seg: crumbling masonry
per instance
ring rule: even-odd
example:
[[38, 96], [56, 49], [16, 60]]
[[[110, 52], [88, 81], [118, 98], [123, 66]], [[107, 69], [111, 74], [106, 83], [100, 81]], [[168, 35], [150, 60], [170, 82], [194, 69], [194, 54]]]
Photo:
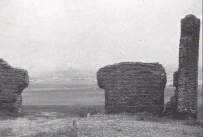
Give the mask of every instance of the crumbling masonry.
[[175, 96], [171, 98], [171, 100], [170, 104], [174, 104], [169, 107], [172, 107], [174, 112], [182, 113], [192, 116], [196, 116], [197, 112], [197, 97], [198, 77], [198, 72], [199, 42], [200, 22], [200, 20], [193, 15], [187, 15], [186, 17], [181, 20], [181, 35], [179, 47], [179, 66], [178, 70], [174, 74], [174, 85], [176, 89], [175, 90]]
[[[0, 59], [0, 115], [3, 114], [4, 114], [4, 112], [10, 112], [10, 114], [21, 114], [22, 112], [22, 96], [21, 94], [23, 90], [27, 87], [29, 83], [29, 79], [27, 71], [22, 69], [14, 68], [7, 63], [7, 62], [2, 59]], [[7, 114], [9, 113], [5, 113]]]
[[164, 69], [162, 65], [157, 63], [152, 63], [130, 62], [123, 62], [117, 64], [109, 65], [102, 68], [97, 72], [97, 79], [99, 87], [105, 90], [105, 107], [106, 113], [112, 113], [129, 112], [133, 113], [138, 112], [149, 112], [159, 114], [162, 112], [164, 105], [164, 90], [166, 82], [166, 74]]

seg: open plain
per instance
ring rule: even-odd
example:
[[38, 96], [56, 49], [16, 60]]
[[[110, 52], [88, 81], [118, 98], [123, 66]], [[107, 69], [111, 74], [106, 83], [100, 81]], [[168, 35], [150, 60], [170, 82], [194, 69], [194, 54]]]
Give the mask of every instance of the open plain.
[[[24, 115], [17, 118], [1, 117], [0, 121], [0, 137], [72, 137], [76, 136], [81, 137], [202, 137], [202, 132], [201, 125], [193, 119], [188, 120], [179, 118], [160, 117], [144, 113], [138, 113], [134, 115], [125, 113], [113, 115], [108, 115], [104, 113], [104, 90], [98, 89], [96, 85], [77, 85], [70, 88], [63, 87], [51, 88], [40, 88], [36, 86], [28, 89], [23, 94], [23, 105]], [[174, 93], [174, 88], [167, 86], [165, 90], [165, 102], [167, 102]], [[73, 130], [73, 121], [76, 121], [77, 127]], [[199, 87], [199, 91], [202, 91], [202, 87]]]

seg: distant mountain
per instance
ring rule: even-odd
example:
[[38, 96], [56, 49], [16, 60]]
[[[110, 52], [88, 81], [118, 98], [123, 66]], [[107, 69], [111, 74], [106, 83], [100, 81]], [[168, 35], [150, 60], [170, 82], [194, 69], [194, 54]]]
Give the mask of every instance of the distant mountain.
[[[49, 72], [44, 73], [38, 76], [32, 77], [30, 79], [30, 88], [37, 87], [59, 87], [68, 87], [80, 85], [97, 85], [96, 75], [96, 71], [80, 70], [71, 68], [67, 68], [69, 69]], [[173, 74], [176, 70], [176, 68], [172, 67], [164, 67], [166, 68], [167, 78], [167, 85], [172, 85], [173, 83]], [[202, 67], [199, 68], [198, 82], [201, 86], [202, 82]]]
[[87, 85], [91, 84], [92, 85], [96, 85], [96, 72], [92, 71], [84, 70], [80, 70], [69, 68], [70, 69], [57, 71], [47, 72], [42, 74], [38, 76], [32, 77], [30, 79], [30, 88], [37, 87], [47, 87], [52, 88], [59, 87], [67, 87], [79, 85]]

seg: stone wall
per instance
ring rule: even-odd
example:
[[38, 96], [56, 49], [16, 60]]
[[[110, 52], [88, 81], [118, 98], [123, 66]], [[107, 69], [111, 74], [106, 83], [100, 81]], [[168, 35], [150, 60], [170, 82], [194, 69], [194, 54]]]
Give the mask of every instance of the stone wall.
[[200, 20], [193, 15], [187, 15], [186, 17], [181, 20], [181, 35], [179, 47], [179, 66], [178, 71], [174, 73], [174, 78], [175, 96], [172, 98], [175, 98], [175, 100], [171, 100], [171, 104], [176, 104], [173, 106], [177, 108], [173, 109], [175, 112], [187, 114], [191, 115], [196, 116], [197, 110], [197, 97], [198, 77], [198, 68], [199, 48], [199, 40], [200, 24]]
[[100, 69], [97, 73], [97, 79], [99, 87], [105, 90], [105, 108], [107, 113], [128, 112], [139, 112], [144, 111], [156, 113], [160, 113], [163, 109], [164, 105], [164, 90], [166, 82], [166, 74], [164, 69], [161, 64], [155, 63], [144, 63], [136, 62], [138, 63], [130, 62], [124, 62], [116, 64], [107, 66]]
[[0, 113], [4, 111], [14, 112], [15, 113], [20, 113], [22, 110], [22, 96], [21, 94], [23, 90], [27, 87], [29, 83], [29, 79], [27, 71], [26, 71], [22, 69], [14, 68], [8, 64], [2, 59], [0, 59]]
[[181, 35], [179, 49], [179, 66], [177, 80], [178, 84], [177, 89], [177, 108], [178, 112], [186, 113], [190, 113], [191, 114], [196, 115], [197, 107], [197, 96], [198, 76], [198, 67], [199, 41], [200, 21], [199, 19], [192, 15], [188, 15], [183, 19], [181, 21]]

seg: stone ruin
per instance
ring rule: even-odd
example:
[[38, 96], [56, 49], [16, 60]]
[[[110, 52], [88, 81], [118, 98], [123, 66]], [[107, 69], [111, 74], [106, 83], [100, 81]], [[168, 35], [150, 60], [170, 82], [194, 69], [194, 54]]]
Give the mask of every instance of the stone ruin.
[[127, 62], [123, 62], [117, 64], [106, 66], [100, 69], [97, 73], [97, 81], [99, 87], [105, 90], [105, 109], [107, 113], [131, 112], [149, 112], [158, 114], [161, 113], [164, 107], [164, 90], [166, 82], [166, 74], [164, 69], [161, 64], [155, 63]]
[[2, 59], [0, 59], [0, 114], [4, 113], [5, 112], [10, 112], [16, 114], [20, 114], [22, 111], [22, 96], [21, 94], [23, 90], [27, 87], [29, 83], [29, 79], [27, 71], [22, 69], [14, 68], [8, 64]]
[[198, 68], [199, 46], [199, 42], [200, 24], [200, 20], [193, 15], [187, 15], [186, 17], [181, 20], [181, 35], [179, 47], [179, 66], [178, 70], [174, 74], [174, 80], [173, 84], [176, 89], [175, 90], [175, 95], [171, 98], [170, 102], [168, 102], [166, 107], [167, 113], [172, 113], [176, 114], [181, 113], [179, 114], [184, 114], [197, 117], [196, 116], [197, 112], [197, 98], [198, 76]]

